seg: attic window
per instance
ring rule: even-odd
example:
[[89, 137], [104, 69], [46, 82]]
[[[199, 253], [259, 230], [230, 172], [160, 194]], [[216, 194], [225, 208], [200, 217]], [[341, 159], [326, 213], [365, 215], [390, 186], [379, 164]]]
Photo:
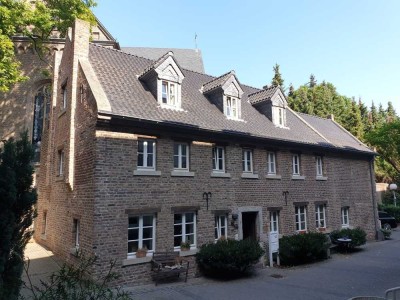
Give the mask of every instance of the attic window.
[[176, 101], [177, 97], [176, 92], [176, 87], [175, 83], [170, 82], [166, 81], [162, 81], [162, 103], [165, 104], [172, 106], [176, 106], [177, 105]]
[[235, 97], [227, 96], [226, 99], [226, 115], [228, 118], [232, 118], [237, 119], [238, 117], [238, 99]]

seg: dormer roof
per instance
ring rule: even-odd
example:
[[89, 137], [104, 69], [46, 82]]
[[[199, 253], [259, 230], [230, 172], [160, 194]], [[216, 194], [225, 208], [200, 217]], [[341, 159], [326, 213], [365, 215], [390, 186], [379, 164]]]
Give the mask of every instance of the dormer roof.
[[248, 97], [249, 102], [253, 105], [263, 102], [271, 101], [272, 102], [277, 102], [277, 100], [280, 100], [284, 106], [287, 106], [287, 102], [285, 97], [280, 87], [278, 86], [274, 86], [266, 89], [261, 90], [257, 92], [250, 94]]
[[212, 92], [220, 88], [224, 89], [223, 90], [235, 89], [237, 90], [235, 91], [240, 99], [243, 93], [243, 89], [241, 87], [240, 83], [237, 78], [234, 71], [232, 70], [204, 84], [202, 88], [203, 94], [207, 94]]
[[[143, 70], [143, 72], [139, 75], [139, 79], [145, 79], [150, 74], [154, 72], [158, 74], [164, 73], [164, 75], [168, 77], [168, 73], [172, 80], [181, 83], [184, 77], [182, 70], [178, 63], [174, 58], [174, 55], [172, 51], [166, 53]], [[168, 67], [172, 67], [173, 69], [167, 70]]]

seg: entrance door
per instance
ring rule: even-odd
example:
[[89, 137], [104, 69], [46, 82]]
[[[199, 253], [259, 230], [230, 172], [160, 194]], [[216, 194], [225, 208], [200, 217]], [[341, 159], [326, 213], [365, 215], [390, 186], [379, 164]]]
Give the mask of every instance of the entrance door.
[[243, 239], [250, 238], [256, 240], [257, 240], [257, 230], [256, 226], [257, 222], [256, 223], [257, 217], [258, 212], [242, 212], [242, 223]]

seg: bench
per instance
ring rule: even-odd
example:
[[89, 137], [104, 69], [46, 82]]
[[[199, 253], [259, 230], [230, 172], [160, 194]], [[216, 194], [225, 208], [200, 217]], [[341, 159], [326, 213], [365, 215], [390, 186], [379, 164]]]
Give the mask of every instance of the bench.
[[185, 273], [185, 282], [187, 282], [187, 279], [189, 267], [189, 261], [185, 261], [179, 256], [179, 252], [173, 252], [171, 251], [167, 252], [154, 252], [153, 257], [151, 263], [151, 269], [153, 272], [152, 276], [156, 286], [161, 278], [162, 279], [174, 277], [179, 277], [181, 273]]

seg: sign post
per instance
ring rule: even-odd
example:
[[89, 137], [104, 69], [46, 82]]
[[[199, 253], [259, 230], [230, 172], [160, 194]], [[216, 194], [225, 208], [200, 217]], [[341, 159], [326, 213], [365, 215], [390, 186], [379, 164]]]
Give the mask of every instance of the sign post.
[[270, 232], [269, 237], [269, 255], [270, 267], [273, 267], [273, 253], [278, 253], [277, 258], [277, 264], [280, 265], [279, 254], [279, 233], [277, 232]]

